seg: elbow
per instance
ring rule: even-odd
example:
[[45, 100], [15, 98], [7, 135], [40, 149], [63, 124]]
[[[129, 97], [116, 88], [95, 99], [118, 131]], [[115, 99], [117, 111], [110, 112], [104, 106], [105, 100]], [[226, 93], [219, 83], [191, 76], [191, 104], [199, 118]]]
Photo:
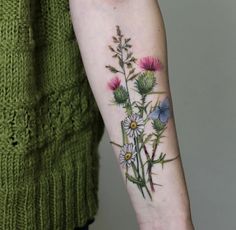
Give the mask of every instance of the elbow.
[[72, 9], [74, 6], [78, 6], [76, 8], [83, 10], [84, 12], [93, 9], [101, 10], [105, 11], [115, 7], [121, 6], [125, 4], [130, 2], [132, 0], [69, 0]]
[[91, 0], [89, 1], [93, 4], [103, 4], [112, 5], [116, 5], [126, 3], [130, 1], [131, 0]]
[[122, 3], [129, 1], [127, 0], [100, 0], [100, 1], [108, 4], [113, 4], [111, 5], [115, 4], [119, 4]]

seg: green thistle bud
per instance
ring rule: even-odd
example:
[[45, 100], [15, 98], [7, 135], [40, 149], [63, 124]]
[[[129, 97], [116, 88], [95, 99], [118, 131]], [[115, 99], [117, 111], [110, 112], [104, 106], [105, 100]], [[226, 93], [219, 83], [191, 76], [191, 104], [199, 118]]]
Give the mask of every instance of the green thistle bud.
[[126, 103], [126, 102], [128, 98], [128, 93], [126, 89], [124, 88], [126, 87], [120, 86], [115, 90], [114, 89], [113, 95], [114, 93], [115, 102], [118, 104], [122, 104]]
[[155, 120], [154, 119], [152, 125], [153, 127], [156, 131], [158, 133], [164, 129], [165, 128], [165, 124], [163, 123], [158, 119]]
[[148, 71], [145, 72], [139, 75], [138, 79], [136, 79], [135, 84], [136, 88], [137, 88], [139, 93], [142, 95], [143, 95], [147, 94], [151, 92], [156, 83], [156, 79], [154, 75], [154, 72]]

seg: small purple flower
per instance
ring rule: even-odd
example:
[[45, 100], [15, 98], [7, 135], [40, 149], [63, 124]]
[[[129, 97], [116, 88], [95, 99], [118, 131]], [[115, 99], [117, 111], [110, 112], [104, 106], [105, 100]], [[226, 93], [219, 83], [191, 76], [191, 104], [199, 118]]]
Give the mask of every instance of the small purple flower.
[[150, 113], [148, 117], [154, 120], [155, 120], [159, 119], [162, 123], [166, 124], [170, 116], [170, 109], [169, 100], [167, 96], [161, 103], [160, 101], [160, 104], [154, 108], [154, 110]]
[[161, 71], [163, 68], [163, 66], [160, 60], [157, 58], [150, 56], [146, 56], [148, 57], [144, 57], [139, 60], [138, 64], [141, 69], [149, 71]]

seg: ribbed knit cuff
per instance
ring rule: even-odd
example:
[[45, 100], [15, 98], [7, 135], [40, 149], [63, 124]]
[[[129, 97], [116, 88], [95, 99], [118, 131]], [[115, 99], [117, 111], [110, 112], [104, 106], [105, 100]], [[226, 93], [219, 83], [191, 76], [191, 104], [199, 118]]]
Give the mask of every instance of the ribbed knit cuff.
[[[61, 156], [53, 162], [51, 162], [51, 171], [44, 170], [45, 174], [40, 174], [40, 166], [43, 172], [43, 165], [38, 162], [38, 168], [35, 177], [37, 181], [28, 181], [24, 184], [18, 184], [17, 188], [12, 184], [0, 189], [0, 229], [49, 230], [72, 230], [76, 227], [84, 226], [88, 220], [93, 218], [97, 212], [98, 208], [97, 187], [98, 168], [95, 159], [97, 156], [97, 148], [91, 145], [92, 137], [88, 138], [89, 135], [94, 135], [90, 132], [84, 133], [79, 133], [63, 144], [56, 150], [61, 152]], [[15, 169], [13, 164], [17, 165], [21, 161], [20, 156], [16, 156], [1, 158], [0, 167], [8, 167], [6, 172], [9, 176], [9, 180]], [[48, 148], [47, 152], [56, 151], [55, 146], [52, 149]], [[39, 154], [39, 152], [35, 152], [34, 154]]]

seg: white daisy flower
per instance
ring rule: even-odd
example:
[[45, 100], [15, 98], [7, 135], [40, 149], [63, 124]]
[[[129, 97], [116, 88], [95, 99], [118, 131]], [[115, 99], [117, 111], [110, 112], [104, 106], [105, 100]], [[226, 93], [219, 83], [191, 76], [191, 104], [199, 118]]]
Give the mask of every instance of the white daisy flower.
[[126, 144], [121, 148], [119, 157], [120, 163], [124, 167], [125, 165], [129, 167], [131, 166], [131, 163], [135, 161], [137, 152], [136, 153], [135, 146], [132, 144], [134, 143], [129, 143], [131, 144]]
[[144, 129], [144, 122], [142, 118], [136, 113], [135, 113], [131, 115], [127, 117], [126, 117], [123, 123], [124, 124], [124, 128], [128, 136], [129, 135], [131, 137], [136, 137], [140, 135]]

